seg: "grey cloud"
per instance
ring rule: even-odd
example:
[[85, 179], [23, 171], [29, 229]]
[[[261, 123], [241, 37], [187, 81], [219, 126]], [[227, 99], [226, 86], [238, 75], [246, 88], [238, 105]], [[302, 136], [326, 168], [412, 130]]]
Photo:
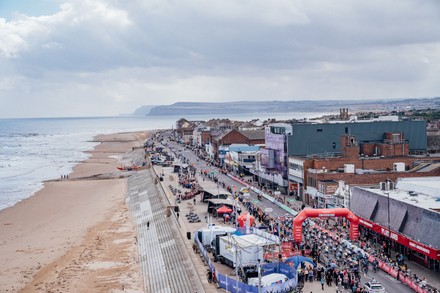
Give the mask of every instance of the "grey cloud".
[[13, 108], [13, 102], [3, 104], [7, 97], [50, 100], [48, 93], [55, 92], [61, 109], [69, 104], [74, 93], [86, 98], [80, 102], [87, 105], [106, 99], [118, 107], [105, 109], [105, 113], [118, 114], [123, 100], [127, 108], [147, 104], [150, 97], [168, 103], [183, 99], [221, 100], [226, 99], [251, 99], [356, 98], [360, 97], [383, 98], [390, 96], [423, 96], [435, 94], [440, 90], [437, 80], [440, 61], [437, 53], [440, 47], [440, 11], [438, 1], [351, 1], [231, 0], [217, 1], [195, 0], [108, 1], [104, 0], [76, 1], [67, 0], [58, 13], [47, 16], [0, 22], [0, 40], [19, 40], [19, 43], [7, 42], [0, 45], [0, 109], [5, 105]]

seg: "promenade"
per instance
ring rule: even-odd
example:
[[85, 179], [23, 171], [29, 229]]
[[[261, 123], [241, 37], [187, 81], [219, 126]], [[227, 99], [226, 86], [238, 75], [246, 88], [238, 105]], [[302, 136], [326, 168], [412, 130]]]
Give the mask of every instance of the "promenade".
[[[207, 223], [204, 217], [208, 215], [207, 210], [207, 203], [200, 203], [200, 197], [196, 197], [196, 205], [193, 200], [183, 201], [178, 205], [180, 210], [178, 217], [176, 211], [172, 211], [172, 217], [176, 220], [178, 227], [178, 233], [175, 234], [175, 238], [180, 237], [184, 243], [185, 247], [185, 252], [190, 258], [195, 271], [203, 287], [204, 292], [208, 293], [223, 292], [227, 292], [208, 282], [207, 275], [209, 268], [201, 255], [193, 250], [194, 238], [194, 231], [206, 227]], [[170, 203], [174, 204], [175, 197], [171, 191], [170, 186], [174, 188], [178, 188], [178, 174], [173, 173], [173, 167], [168, 167], [154, 166], [154, 172], [157, 174], [163, 174], [163, 181], [160, 181], [159, 187], [161, 186], [163, 194], [165, 194], [166, 198]], [[184, 215], [190, 212], [198, 214], [201, 218], [201, 222], [190, 223]], [[215, 183], [211, 181], [204, 181], [203, 186], [213, 189], [217, 188]], [[217, 225], [223, 225], [222, 217], [217, 219], [212, 219], [213, 223]], [[199, 182], [202, 182], [202, 178], [198, 177]], [[188, 232], [191, 236], [191, 239], [188, 239]]]
[[126, 201], [133, 219], [133, 222], [136, 228], [140, 264], [144, 285], [144, 292], [171, 293], [177, 292], [188, 293], [195, 293], [206, 292], [203, 287], [185, 244], [180, 236], [179, 229], [174, 217], [168, 217], [166, 211], [169, 204], [163, 193], [153, 169], [149, 169], [138, 173], [128, 178], [128, 188]]
[[[223, 290], [218, 289], [213, 285], [207, 282], [206, 274], [208, 271], [208, 267], [197, 253], [192, 252], [193, 236], [193, 232], [197, 229], [204, 228], [207, 224], [205, 218], [207, 205], [204, 203], [200, 203], [200, 198], [197, 196], [195, 206], [192, 200], [183, 201], [179, 204], [180, 212], [180, 217], [173, 213], [174, 217], [178, 220], [178, 223], [181, 228], [179, 231], [181, 237], [184, 241], [195, 268], [206, 292], [222, 292]], [[155, 173], [162, 175], [163, 181], [160, 180], [163, 190], [170, 202], [174, 202], [175, 198], [170, 187], [183, 189], [178, 184], [178, 174], [173, 172], [171, 167], [154, 166]], [[430, 271], [414, 263], [409, 263], [410, 270], [419, 276], [423, 276], [427, 278], [429, 284], [435, 287], [439, 288], [440, 280], [440, 275], [436, 272]], [[338, 290], [334, 285], [330, 287], [325, 284], [323, 291], [319, 280], [312, 282], [305, 282], [303, 292], [335, 292]], [[199, 215], [201, 222], [195, 223], [189, 223], [183, 215], [191, 211]], [[197, 175], [198, 182], [203, 186], [213, 190], [218, 187], [214, 182], [207, 180], [203, 181], [201, 176]], [[301, 209], [302, 202], [298, 201], [289, 201], [292, 209], [297, 210]], [[224, 225], [222, 219], [215, 219], [213, 224]], [[187, 233], [191, 233], [191, 240], [186, 239]], [[352, 292], [349, 290], [344, 290], [342, 289], [338, 292]], [[237, 181], [237, 189], [241, 186]], [[390, 278], [390, 282], [399, 282], [396, 280], [392, 281]], [[241, 206], [242, 210], [245, 207]]]

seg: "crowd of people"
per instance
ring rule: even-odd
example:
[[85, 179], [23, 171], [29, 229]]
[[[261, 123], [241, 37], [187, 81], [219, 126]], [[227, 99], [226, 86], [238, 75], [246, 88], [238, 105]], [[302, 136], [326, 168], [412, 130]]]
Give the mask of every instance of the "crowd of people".
[[[400, 271], [397, 278], [404, 276], [411, 279], [424, 288], [429, 292], [438, 293], [438, 289], [429, 286], [426, 279], [411, 272], [406, 265], [404, 255], [396, 254], [395, 259], [392, 258], [386, 246], [377, 247], [366, 234], [362, 234], [358, 241], [350, 242], [343, 239], [348, 239], [348, 223], [343, 219], [337, 219], [333, 224], [328, 220], [313, 219], [313, 221], [305, 220], [303, 224], [304, 242], [295, 244], [293, 237], [293, 217], [274, 218], [257, 204], [242, 198], [238, 192], [234, 191], [232, 187], [217, 177], [213, 177], [207, 170], [200, 170], [199, 173], [204, 180], [211, 180], [230, 192], [235, 196], [239, 196], [240, 200], [248, 211], [260, 224], [268, 227], [268, 231], [279, 236], [281, 241], [292, 243], [292, 250], [299, 251], [303, 255], [309, 255], [315, 264], [321, 263], [322, 265], [314, 267], [303, 265], [298, 269], [298, 280], [304, 282], [320, 281], [322, 286], [336, 286], [337, 290], [349, 289], [353, 292], [364, 292], [360, 279], [360, 273], [366, 274], [370, 268], [375, 272], [378, 268], [378, 260]], [[212, 159], [202, 150], [195, 150], [196, 155], [210, 166], [221, 168], [220, 162]], [[270, 190], [265, 186], [247, 177], [246, 183], [259, 189], [263, 192], [270, 195]], [[299, 206], [290, 202], [282, 202], [294, 210], [299, 211], [306, 205]], [[230, 173], [242, 179], [242, 175], [224, 168], [220, 170], [225, 174]], [[179, 155], [182, 161], [190, 161], [183, 156]], [[368, 261], [368, 256], [373, 256], [373, 262]], [[277, 198], [279, 202], [283, 198]]]

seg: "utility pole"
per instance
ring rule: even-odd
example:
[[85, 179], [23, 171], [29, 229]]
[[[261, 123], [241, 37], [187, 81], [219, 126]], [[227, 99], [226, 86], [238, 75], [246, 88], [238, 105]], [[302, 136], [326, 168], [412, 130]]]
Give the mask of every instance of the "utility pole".
[[257, 267], [258, 273], [258, 293], [261, 293], [261, 265], [260, 261], [262, 260], [258, 259]]
[[236, 261], [235, 266], [236, 282], [236, 292], [238, 292], [238, 281], [239, 283], [238, 278], [239, 278], [238, 273], [238, 254], [237, 243], [235, 240], [235, 253], [236, 259], [235, 257]]
[[234, 205], [235, 211], [235, 226], [237, 229], [238, 225], [238, 210], [237, 206], [238, 196], [233, 200], [235, 201]]
[[274, 193], [275, 189], [275, 181], [274, 180], [275, 172], [272, 173], [273, 177], [272, 175], [273, 179], [272, 184], [272, 190]]
[[278, 273], [280, 273], [280, 264], [282, 259], [281, 250], [281, 241], [279, 241], [278, 246]]
[[391, 237], [390, 220], [390, 192], [389, 190], [385, 193], [387, 193], [388, 199], [388, 206], [387, 204], [388, 210], [388, 240], [387, 253], [389, 256], [390, 258], [391, 254], [390, 251]]

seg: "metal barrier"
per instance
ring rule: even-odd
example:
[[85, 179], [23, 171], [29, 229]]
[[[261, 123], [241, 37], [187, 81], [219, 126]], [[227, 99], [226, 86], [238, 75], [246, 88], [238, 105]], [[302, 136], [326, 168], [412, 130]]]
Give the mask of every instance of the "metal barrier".
[[[284, 274], [291, 279], [283, 283], [265, 287], [258, 288], [257, 286], [253, 286], [239, 281], [236, 277], [232, 278], [226, 275], [221, 274], [216, 271], [214, 264], [210, 259], [208, 253], [196, 235], [195, 237], [195, 241], [198, 246], [200, 252], [207, 262], [210, 268], [215, 274], [219, 287], [229, 292], [234, 293], [285, 293], [292, 292], [297, 286], [297, 277], [296, 270], [287, 265], [275, 263], [262, 265], [262, 274], [265, 275], [276, 272], [279, 272]], [[194, 235], [198, 234], [196, 230]]]

